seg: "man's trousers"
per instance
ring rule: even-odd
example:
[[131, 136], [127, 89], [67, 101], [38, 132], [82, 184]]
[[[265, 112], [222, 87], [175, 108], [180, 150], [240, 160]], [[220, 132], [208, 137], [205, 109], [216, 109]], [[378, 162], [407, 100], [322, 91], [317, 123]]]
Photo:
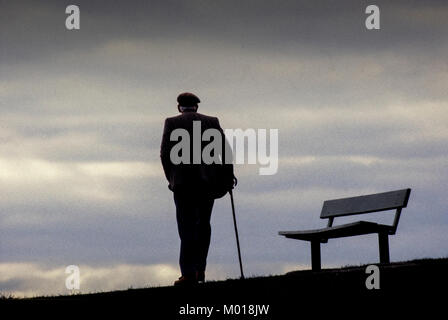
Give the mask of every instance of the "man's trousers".
[[214, 199], [209, 196], [205, 193], [198, 190], [183, 190], [174, 190], [174, 199], [176, 207], [176, 215], [179, 235], [181, 241], [179, 262], [182, 275], [194, 277], [197, 272], [205, 271], [206, 267], [206, 262], [210, 243], [211, 233], [210, 219], [214, 202]]

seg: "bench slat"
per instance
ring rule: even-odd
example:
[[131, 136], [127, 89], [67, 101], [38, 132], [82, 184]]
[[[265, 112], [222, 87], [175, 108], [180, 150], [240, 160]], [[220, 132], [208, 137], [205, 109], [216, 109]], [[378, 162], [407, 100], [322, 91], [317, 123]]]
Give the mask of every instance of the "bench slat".
[[411, 189], [404, 189], [381, 193], [340, 199], [328, 200], [324, 202], [320, 218], [326, 218], [359, 214], [362, 214], [372, 212], [382, 211], [406, 207], [409, 197]]
[[388, 232], [391, 228], [390, 226], [364, 221], [355, 222], [326, 228], [312, 230], [290, 231], [280, 231], [279, 234], [284, 236], [288, 238], [310, 241], [315, 240], [324, 240], [332, 238], [336, 238], [353, 236], [373, 233], [384, 232]]

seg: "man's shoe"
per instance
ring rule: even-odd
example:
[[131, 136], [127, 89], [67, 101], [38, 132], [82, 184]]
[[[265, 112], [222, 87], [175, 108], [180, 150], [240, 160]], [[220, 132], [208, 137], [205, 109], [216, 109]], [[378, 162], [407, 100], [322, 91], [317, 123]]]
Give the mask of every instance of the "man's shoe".
[[196, 284], [197, 282], [196, 278], [189, 276], [181, 276], [179, 279], [174, 282], [174, 286], [191, 286]]
[[196, 274], [196, 278], [197, 282], [205, 282], [205, 272], [203, 271], [197, 271]]

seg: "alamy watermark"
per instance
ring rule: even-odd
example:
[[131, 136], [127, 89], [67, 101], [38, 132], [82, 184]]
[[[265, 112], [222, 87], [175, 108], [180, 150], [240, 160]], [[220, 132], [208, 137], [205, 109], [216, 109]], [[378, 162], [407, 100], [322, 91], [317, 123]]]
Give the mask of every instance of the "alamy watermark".
[[65, 281], [65, 285], [68, 290], [73, 290], [71, 291], [79, 290], [80, 288], [80, 270], [78, 266], [74, 265], [70, 265], [66, 267], [65, 272], [67, 274], [69, 274], [66, 279]]
[[[201, 127], [201, 121], [193, 121], [193, 131], [192, 138], [186, 129], [178, 128], [172, 131], [170, 137], [170, 141], [178, 141], [170, 150], [170, 159], [173, 164], [223, 164], [260, 164], [259, 175], [272, 175], [278, 172], [278, 129], [269, 129], [269, 142], [267, 129], [225, 129], [223, 132], [214, 128], [210, 128], [202, 132]], [[204, 142], [208, 142], [203, 148]], [[269, 153], [268, 150], [268, 142], [269, 144]], [[247, 151], [245, 147], [247, 144]]]
[[[67, 30], [80, 30], [80, 9], [78, 5], [72, 5], [74, 4], [66, 6], [65, 13], [68, 14], [65, 21], [65, 26]], [[372, 4], [365, 7], [365, 14], [369, 14], [368, 15], [365, 21], [365, 27], [369, 30], [380, 30], [380, 8], [376, 5]]]
[[67, 30], [79, 30], [80, 28], [80, 11], [79, 6], [75, 5], [69, 5], [68, 7], [67, 5], [65, 12], [70, 15], [66, 17], [65, 24]]
[[376, 265], [368, 265], [366, 268], [365, 272], [366, 274], [370, 274], [366, 279], [365, 284], [367, 289], [369, 290], [376, 289], [380, 289], [380, 270], [378, 266]]
[[369, 30], [380, 30], [380, 10], [378, 6], [376, 5], [368, 5], [365, 10], [365, 14], [369, 14], [365, 21], [365, 27]]

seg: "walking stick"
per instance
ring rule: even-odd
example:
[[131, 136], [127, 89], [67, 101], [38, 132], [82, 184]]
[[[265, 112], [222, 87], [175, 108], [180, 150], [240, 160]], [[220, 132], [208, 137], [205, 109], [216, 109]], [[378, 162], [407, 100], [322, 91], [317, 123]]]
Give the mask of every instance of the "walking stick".
[[241, 275], [241, 279], [244, 279], [243, 267], [242, 264], [240, 248], [239, 241], [237, 225], [236, 220], [234, 204], [233, 195], [232, 190], [229, 190], [229, 191], [231, 202], [233, 217], [234, 226], [236, 237], [237, 246], [238, 252], [239, 263]]

